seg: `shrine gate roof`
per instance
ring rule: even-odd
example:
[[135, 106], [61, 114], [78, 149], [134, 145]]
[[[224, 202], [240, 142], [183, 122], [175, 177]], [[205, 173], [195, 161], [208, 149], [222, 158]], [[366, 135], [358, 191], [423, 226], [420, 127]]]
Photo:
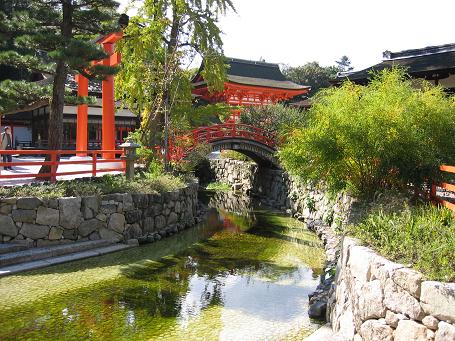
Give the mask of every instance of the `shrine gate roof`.
[[[303, 90], [310, 89], [310, 86], [300, 85], [286, 79], [280, 69], [278, 64], [232, 58], [226, 58], [226, 63], [228, 64], [227, 75], [227, 82], [245, 85], [272, 88], [276, 89], [299, 90]], [[203, 63], [199, 71], [193, 80], [193, 84], [196, 88], [206, 86], [206, 83], [200, 73], [204, 67]]]

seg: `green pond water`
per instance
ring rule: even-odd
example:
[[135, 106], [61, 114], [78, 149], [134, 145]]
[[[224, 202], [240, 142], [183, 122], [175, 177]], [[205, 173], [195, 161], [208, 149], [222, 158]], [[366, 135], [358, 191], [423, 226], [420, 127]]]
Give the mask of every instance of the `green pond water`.
[[316, 288], [324, 263], [324, 253], [318, 238], [298, 221], [264, 209], [250, 210], [236, 214], [219, 208], [212, 208], [206, 221], [198, 226], [161, 241], [125, 251], [21, 274], [0, 279], [0, 340], [302, 340], [319, 326], [308, 317], [308, 295]]

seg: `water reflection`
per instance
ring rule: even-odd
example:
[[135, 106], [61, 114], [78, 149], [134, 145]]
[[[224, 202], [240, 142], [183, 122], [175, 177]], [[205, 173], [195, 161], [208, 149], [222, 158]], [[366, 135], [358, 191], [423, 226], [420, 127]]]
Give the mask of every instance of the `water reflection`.
[[[94, 263], [81, 262], [54, 268], [52, 275], [47, 272], [45, 277], [39, 272], [26, 276], [20, 284], [24, 291], [38, 285], [43, 287], [40, 297], [0, 310], [0, 339], [11, 340], [15, 339], [54, 340], [65, 339], [184, 340], [224, 340], [301, 339], [317, 327], [307, 316], [308, 294], [314, 290], [318, 282], [317, 277], [323, 266], [323, 251], [316, 237], [305, 229], [302, 224], [274, 213], [253, 210], [247, 202], [237, 196], [229, 201], [229, 194], [218, 194], [207, 198], [211, 206], [206, 223], [163, 241], [136, 249], [96, 259], [100, 270], [118, 265], [118, 272], [110, 278], [99, 281]], [[64, 281], [85, 283], [74, 289], [51, 293], [45, 290], [44, 278], [49, 281], [61, 273], [65, 273]], [[238, 204], [233, 214], [226, 209], [234, 209], [233, 203]], [[6, 295], [6, 307], [9, 299]]]

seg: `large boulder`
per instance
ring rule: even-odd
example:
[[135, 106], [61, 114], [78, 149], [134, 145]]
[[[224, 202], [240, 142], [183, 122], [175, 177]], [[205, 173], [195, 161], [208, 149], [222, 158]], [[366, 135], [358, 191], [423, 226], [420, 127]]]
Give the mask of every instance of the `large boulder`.
[[177, 223], [178, 219], [178, 215], [176, 213], [172, 212], [169, 215], [168, 219], [167, 220], [167, 225], [171, 225]]
[[125, 217], [123, 214], [117, 213], [113, 213], [109, 218], [108, 224], [108, 228], [121, 234], [122, 233], [124, 232], [125, 226]]
[[383, 298], [384, 298], [382, 289], [381, 284], [379, 280], [374, 280], [363, 285], [359, 297], [359, 303], [358, 305], [359, 309], [360, 317], [363, 321], [374, 318], [380, 318], [385, 317], [386, 309], [383, 303]]
[[12, 211], [12, 217], [15, 222], [21, 222], [34, 223], [37, 215], [36, 211], [31, 209], [17, 209]]
[[0, 215], [0, 235], [11, 236], [9, 237], [14, 237], [18, 234], [17, 227], [11, 217], [3, 215]]
[[415, 270], [407, 268], [402, 268], [394, 271], [392, 275], [392, 280], [399, 286], [403, 289], [407, 291], [416, 298], [420, 298], [421, 285], [423, 277], [421, 273]]
[[26, 197], [22, 198], [18, 198], [16, 204], [18, 209], [28, 209], [30, 210], [35, 209], [39, 206], [42, 205], [42, 201], [39, 199], [35, 197]]
[[360, 334], [363, 340], [364, 341], [394, 341], [393, 334], [393, 329], [385, 323], [383, 319], [379, 320], [368, 320], [364, 322], [361, 326], [360, 330]]
[[422, 309], [418, 300], [405, 290], [395, 284], [393, 280], [389, 278], [386, 282], [384, 289], [384, 303], [387, 308], [395, 312], [405, 314], [411, 318], [415, 320], [421, 320], [425, 315], [423, 309]]
[[438, 329], [435, 334], [435, 341], [454, 341], [455, 339], [455, 326], [443, 321], [440, 321], [438, 325]]
[[395, 331], [395, 341], [427, 341], [427, 333], [428, 329], [423, 325], [411, 320], [402, 320], [398, 322], [398, 326]]
[[49, 226], [37, 225], [36, 224], [24, 223], [21, 228], [19, 233], [28, 238], [35, 239], [40, 239], [48, 237], [50, 228]]
[[59, 198], [60, 221], [60, 225], [66, 229], [73, 229], [78, 228], [80, 224], [82, 219], [81, 210], [81, 197], [69, 197], [67, 198]]
[[120, 234], [112, 230], [110, 230], [105, 228], [101, 228], [99, 231], [99, 232], [101, 239], [108, 240], [108, 241], [116, 243], [119, 242], [123, 240], [123, 235]]
[[83, 221], [80, 225], [78, 229], [79, 233], [82, 237], [86, 237], [90, 235], [92, 233], [106, 227], [106, 223], [103, 222], [97, 219], [91, 219], [89, 220]]
[[163, 228], [166, 226], [166, 220], [164, 216], [160, 215], [159, 215], [155, 217], [155, 229], [158, 230], [162, 229]]
[[421, 293], [420, 297], [421, 305], [426, 313], [435, 317], [441, 320], [446, 320], [452, 323], [455, 323], [455, 283], [444, 283], [433, 281], [423, 281], [421, 287]]
[[54, 227], [56, 226], [52, 227], [51, 226], [48, 238], [50, 240], [58, 240], [62, 239], [64, 229], [60, 227]]
[[85, 219], [90, 219], [96, 216], [98, 213], [100, 205], [100, 198], [97, 196], [88, 196], [86, 197], [82, 197], [82, 201], [81, 202], [82, 206], [82, 210]]
[[59, 220], [60, 214], [59, 210], [50, 208], [43, 207], [39, 207], [37, 211], [36, 222], [38, 224], [43, 225], [58, 226], [59, 224]]
[[155, 223], [154, 218], [152, 217], [148, 217], [143, 220], [143, 229], [144, 233], [149, 233], [154, 231]]

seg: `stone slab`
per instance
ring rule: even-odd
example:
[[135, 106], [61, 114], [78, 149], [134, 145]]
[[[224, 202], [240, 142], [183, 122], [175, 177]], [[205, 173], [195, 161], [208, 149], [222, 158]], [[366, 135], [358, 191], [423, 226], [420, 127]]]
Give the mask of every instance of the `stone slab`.
[[105, 247], [93, 250], [86, 251], [63, 256], [35, 261], [3, 267], [0, 268], [0, 277], [11, 275], [25, 271], [29, 271], [50, 266], [64, 263], [98, 256], [114, 252], [125, 250], [135, 246], [130, 245], [120, 244], [116, 244]]

